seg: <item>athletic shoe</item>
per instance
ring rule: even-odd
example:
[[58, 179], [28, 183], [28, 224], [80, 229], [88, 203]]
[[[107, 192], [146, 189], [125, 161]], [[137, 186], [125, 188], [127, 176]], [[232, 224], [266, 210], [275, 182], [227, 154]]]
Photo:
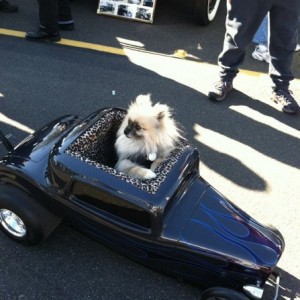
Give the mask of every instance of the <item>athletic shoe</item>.
[[267, 46], [263, 44], [260, 44], [256, 46], [254, 52], [252, 53], [252, 57], [257, 60], [262, 61], [264, 61], [268, 63], [270, 62], [270, 56], [269, 51]]
[[213, 88], [208, 94], [208, 98], [210, 98], [212, 100], [218, 101], [222, 101], [233, 88], [232, 82], [226, 81], [225, 81], [222, 79], [219, 80], [219, 81], [214, 84]]
[[300, 51], [300, 45], [298, 44], [297, 44], [295, 49], [295, 53], [296, 52]]
[[282, 111], [286, 113], [292, 114], [296, 114], [299, 112], [299, 108], [300, 109], [298, 104], [294, 98], [292, 92], [288, 90], [282, 90], [278, 89], [280, 90], [273, 90], [271, 100], [278, 104], [282, 106]]

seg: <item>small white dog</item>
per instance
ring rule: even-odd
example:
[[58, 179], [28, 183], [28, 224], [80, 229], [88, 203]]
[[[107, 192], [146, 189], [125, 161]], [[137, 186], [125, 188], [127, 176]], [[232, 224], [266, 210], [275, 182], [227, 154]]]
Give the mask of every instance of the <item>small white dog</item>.
[[158, 103], [153, 105], [149, 95], [140, 95], [129, 107], [127, 113], [117, 133], [117, 138], [115, 144], [118, 157], [118, 161], [115, 167], [117, 170], [123, 172], [128, 175], [142, 180], [151, 179], [156, 177], [154, 170], [176, 146], [177, 143], [182, 137], [174, 119], [171, 117], [170, 108], [166, 105]]

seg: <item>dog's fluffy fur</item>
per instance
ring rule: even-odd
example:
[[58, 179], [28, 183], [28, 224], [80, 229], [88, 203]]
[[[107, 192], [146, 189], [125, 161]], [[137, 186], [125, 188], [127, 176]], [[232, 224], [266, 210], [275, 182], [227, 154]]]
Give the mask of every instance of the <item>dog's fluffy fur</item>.
[[[153, 105], [149, 95], [140, 95], [129, 107], [127, 113], [117, 133], [117, 138], [115, 144], [118, 157], [118, 161], [116, 165], [116, 169], [128, 175], [142, 180], [156, 178], [154, 170], [163, 159], [175, 148], [178, 141], [182, 137], [179, 129], [171, 115], [170, 108], [166, 105], [158, 103]], [[150, 168], [146, 167], [147, 161]]]

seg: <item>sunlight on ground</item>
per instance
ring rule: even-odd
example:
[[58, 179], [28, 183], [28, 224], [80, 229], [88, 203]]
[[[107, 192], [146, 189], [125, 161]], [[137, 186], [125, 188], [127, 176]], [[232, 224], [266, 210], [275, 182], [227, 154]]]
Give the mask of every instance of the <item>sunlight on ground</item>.
[[144, 49], [145, 45], [142, 43], [138, 41], [131, 40], [122, 38], [120, 37], [118, 37], [116, 38], [122, 47], [135, 47], [139, 48]]
[[22, 124], [14, 120], [9, 118], [2, 113], [0, 113], [0, 122], [4, 123], [8, 125], [16, 128], [23, 131], [28, 133], [31, 134], [35, 131], [25, 125]]
[[255, 121], [273, 128], [287, 135], [300, 139], [300, 131], [293, 128], [271, 117], [265, 115], [261, 113], [246, 106], [236, 106], [232, 105], [231, 107], [230, 105], [230, 110], [237, 112], [242, 115], [246, 116], [246, 117]]
[[[215, 64], [211, 64], [193, 60], [182, 59], [182, 57], [189, 57], [188, 53], [181, 49], [175, 50], [174, 54], [170, 55], [164, 55], [157, 53], [152, 53], [145, 51], [136, 51], [136, 49], [126, 47], [123, 49], [125, 54], [132, 63], [146, 69], [154, 72], [160, 76], [170, 79], [197, 91], [206, 96], [212, 84], [218, 77], [219, 67]], [[234, 83], [235, 88], [240, 91], [257, 100], [267, 101], [269, 105], [269, 98], [266, 94], [265, 87], [271, 85], [270, 79], [268, 74], [256, 72], [254, 71], [241, 69]], [[296, 79], [291, 82], [291, 87], [295, 94], [300, 93], [300, 79]], [[271, 92], [271, 87], [267, 92]]]
[[[236, 160], [240, 162], [240, 164], [265, 181], [267, 186], [263, 192], [267, 191], [271, 192], [272, 186], [276, 186], [281, 180], [280, 171], [276, 171], [275, 172], [274, 165], [276, 164], [278, 170], [287, 167], [285, 164], [281, 163], [270, 157], [244, 144], [219, 133], [199, 125], [200, 124], [194, 124], [195, 138], [198, 142], [220, 153], [231, 156]], [[288, 167], [291, 174], [297, 175], [299, 169], [292, 167]], [[216, 174], [214, 170], [210, 170], [217, 176], [221, 176], [225, 181], [229, 181], [228, 179], [219, 174]], [[271, 182], [270, 177], [274, 177]]]

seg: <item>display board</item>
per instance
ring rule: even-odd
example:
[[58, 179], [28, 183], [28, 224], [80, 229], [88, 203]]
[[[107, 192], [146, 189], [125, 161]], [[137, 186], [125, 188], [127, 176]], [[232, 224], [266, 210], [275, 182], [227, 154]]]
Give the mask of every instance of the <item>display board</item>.
[[156, 0], [99, 0], [99, 3], [97, 11], [98, 14], [124, 18], [139, 21], [151, 23], [153, 22], [154, 8], [155, 8]]

